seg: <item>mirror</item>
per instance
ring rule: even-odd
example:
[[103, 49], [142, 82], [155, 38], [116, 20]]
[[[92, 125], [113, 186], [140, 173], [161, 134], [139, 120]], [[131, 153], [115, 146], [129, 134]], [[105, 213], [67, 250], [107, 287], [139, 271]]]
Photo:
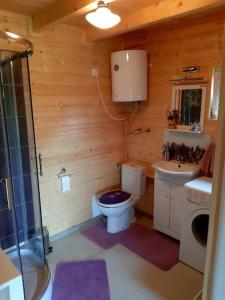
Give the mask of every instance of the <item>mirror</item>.
[[213, 71], [213, 73], [211, 85], [211, 96], [209, 112], [209, 118], [213, 120], [218, 120], [219, 106], [220, 93], [221, 83], [221, 78], [222, 68], [214, 68]]
[[178, 85], [173, 87], [172, 104], [172, 110], [178, 111], [177, 130], [188, 131], [192, 130], [199, 133], [203, 131], [204, 125], [205, 105], [206, 89], [206, 85], [202, 84], [194, 84], [192, 85]]

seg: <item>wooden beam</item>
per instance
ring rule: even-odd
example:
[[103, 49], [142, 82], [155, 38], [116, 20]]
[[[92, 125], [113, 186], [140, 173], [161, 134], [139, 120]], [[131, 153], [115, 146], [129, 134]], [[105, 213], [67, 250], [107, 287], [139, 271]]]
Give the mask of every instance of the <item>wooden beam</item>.
[[[59, 22], [64, 22], [73, 17], [88, 13], [90, 11], [95, 9], [96, 7], [96, 1], [92, 0], [59, 0], [51, 5], [46, 9], [36, 14], [32, 17], [33, 29], [35, 31], [39, 31], [49, 26]], [[107, 2], [112, 2], [115, 0], [109, 0]]]
[[94, 4], [93, 0], [82, 0], [78, 1], [74, 0], [60, 0], [53, 4], [43, 11], [37, 14], [36, 14], [32, 17], [33, 25], [33, 30], [36, 31], [43, 29], [57, 22], [62, 22], [73, 15], [79, 15], [88, 11], [92, 9], [94, 9]]
[[181, 16], [183, 16], [198, 12], [209, 10], [213, 8], [221, 6], [225, 4], [225, 0], [200, 0], [196, 1], [184, 0], [165, 0], [133, 12], [121, 17], [121, 22], [115, 27], [109, 30], [101, 30], [93, 28], [87, 30], [87, 40], [92, 41], [99, 40], [128, 32], [134, 30], [139, 29], [145, 26], [158, 23]]

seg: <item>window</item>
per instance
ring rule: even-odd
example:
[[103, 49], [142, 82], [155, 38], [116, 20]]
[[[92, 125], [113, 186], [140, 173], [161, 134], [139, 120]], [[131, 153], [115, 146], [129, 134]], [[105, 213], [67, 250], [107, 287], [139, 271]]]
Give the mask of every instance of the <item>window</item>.
[[209, 118], [213, 120], [217, 120], [218, 119], [219, 105], [220, 92], [221, 80], [221, 68], [214, 68], [213, 71], [211, 87], [211, 98], [210, 105]]

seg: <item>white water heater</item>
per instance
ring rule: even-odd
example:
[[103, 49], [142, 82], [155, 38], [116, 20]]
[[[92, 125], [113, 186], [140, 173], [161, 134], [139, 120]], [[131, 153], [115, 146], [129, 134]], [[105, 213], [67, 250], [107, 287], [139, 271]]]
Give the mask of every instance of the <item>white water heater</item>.
[[111, 54], [111, 62], [112, 84], [112, 95], [113, 101], [120, 102], [127, 102], [142, 101], [147, 100], [147, 52], [143, 50], [128, 50], [122, 51], [115, 52]]

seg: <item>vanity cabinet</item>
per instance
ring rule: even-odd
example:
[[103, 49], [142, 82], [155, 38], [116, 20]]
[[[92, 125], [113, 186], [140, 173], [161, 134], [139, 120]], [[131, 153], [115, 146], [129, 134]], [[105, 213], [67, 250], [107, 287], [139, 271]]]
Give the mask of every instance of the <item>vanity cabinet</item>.
[[[170, 183], [167, 182], [159, 179], [155, 179], [154, 190], [154, 217], [153, 222], [154, 220], [154, 226], [156, 229], [161, 228], [169, 228], [169, 221], [170, 201]], [[157, 226], [158, 228], [155, 227]]]
[[183, 216], [184, 206], [186, 195], [186, 188], [182, 185], [178, 185], [155, 177], [155, 181], [154, 188], [155, 186], [154, 195], [154, 228], [179, 240], [180, 240], [181, 224]]

